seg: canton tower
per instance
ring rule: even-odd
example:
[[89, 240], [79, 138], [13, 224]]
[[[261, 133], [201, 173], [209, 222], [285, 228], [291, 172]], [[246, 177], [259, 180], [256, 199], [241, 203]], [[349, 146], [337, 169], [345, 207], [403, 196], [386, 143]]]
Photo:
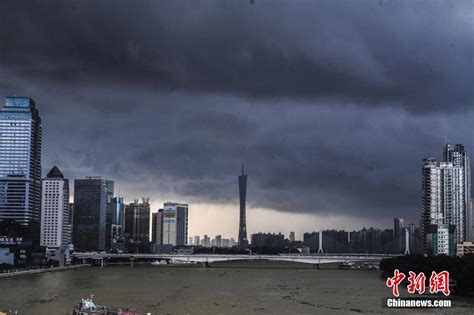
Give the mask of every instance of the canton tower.
[[247, 175], [244, 175], [244, 166], [242, 163], [242, 174], [238, 177], [239, 185], [240, 212], [239, 233], [238, 239], [238, 243], [239, 247], [247, 247], [248, 245], [246, 225], [246, 197], [247, 179]]

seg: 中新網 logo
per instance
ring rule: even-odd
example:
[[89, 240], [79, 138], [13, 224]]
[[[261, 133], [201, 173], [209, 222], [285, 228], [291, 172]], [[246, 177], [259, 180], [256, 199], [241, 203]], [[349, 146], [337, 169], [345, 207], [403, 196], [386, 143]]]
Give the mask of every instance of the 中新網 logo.
[[[441, 292], [446, 296], [450, 295], [449, 284], [449, 271], [443, 271], [438, 273], [433, 271], [429, 279], [429, 292], [433, 294]], [[407, 287], [409, 293], [412, 294], [418, 293], [420, 295], [424, 294], [426, 290], [426, 278], [425, 274], [421, 271], [418, 275], [414, 272], [410, 271], [408, 279], [407, 279], [409, 283]], [[386, 285], [390, 288], [392, 288], [392, 292], [395, 297], [399, 297], [399, 292], [398, 287], [407, 276], [403, 273], [399, 272], [399, 270], [395, 269], [393, 277], [389, 277], [386, 282]]]

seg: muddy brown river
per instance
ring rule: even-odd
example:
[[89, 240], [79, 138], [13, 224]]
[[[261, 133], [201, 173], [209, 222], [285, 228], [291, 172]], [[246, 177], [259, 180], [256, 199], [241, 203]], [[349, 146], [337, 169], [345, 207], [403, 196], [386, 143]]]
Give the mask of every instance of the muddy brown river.
[[452, 297], [453, 307], [449, 309], [411, 310], [394, 310], [383, 307], [383, 301], [392, 293], [380, 276], [380, 271], [346, 270], [338, 270], [333, 267], [325, 267], [321, 270], [313, 270], [310, 266], [287, 263], [253, 262], [218, 263], [208, 268], [201, 268], [186, 266], [137, 266], [132, 269], [128, 266], [88, 267], [65, 271], [13, 277], [0, 279], [0, 310], [17, 309], [19, 314], [70, 314], [71, 309], [84, 297], [94, 294], [96, 303], [112, 306], [123, 306], [133, 308], [141, 314], [312, 314], [401, 313], [413, 312], [432, 313], [474, 314], [474, 298]]

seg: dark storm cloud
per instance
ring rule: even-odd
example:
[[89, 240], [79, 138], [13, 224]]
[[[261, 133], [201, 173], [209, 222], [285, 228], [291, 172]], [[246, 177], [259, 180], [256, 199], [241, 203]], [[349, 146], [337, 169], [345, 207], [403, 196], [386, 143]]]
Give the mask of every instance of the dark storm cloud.
[[473, 61], [473, 3], [469, 1], [257, 1], [253, 4], [247, 1], [144, 1], [135, 3], [116, 1], [0, 1], [0, 95], [25, 94], [36, 99], [43, 118], [44, 140], [44, 169], [56, 164], [71, 178], [97, 174], [115, 179], [126, 197], [178, 198], [188, 202], [237, 203], [237, 176], [243, 161], [249, 174], [249, 203], [253, 206], [292, 212], [307, 212], [379, 218], [401, 215], [415, 221], [419, 216], [420, 162], [424, 156], [440, 157], [443, 141], [461, 142], [472, 148]]
[[422, 1], [414, 2], [392, 1], [257, 1], [253, 5], [247, 1], [185, 1], [171, 2], [145, 1], [138, 3], [115, 1], [88, 2], [84, 1], [5, 1], [0, 4], [2, 45], [0, 61], [4, 64], [16, 64], [27, 74], [73, 83], [92, 79], [125, 82], [162, 89], [173, 89], [235, 94], [263, 98], [279, 98], [342, 101], [364, 105], [383, 104], [400, 105], [412, 111], [444, 110], [447, 106], [461, 108], [472, 104], [473, 97], [469, 83], [473, 80], [474, 42], [472, 38], [472, 1]]

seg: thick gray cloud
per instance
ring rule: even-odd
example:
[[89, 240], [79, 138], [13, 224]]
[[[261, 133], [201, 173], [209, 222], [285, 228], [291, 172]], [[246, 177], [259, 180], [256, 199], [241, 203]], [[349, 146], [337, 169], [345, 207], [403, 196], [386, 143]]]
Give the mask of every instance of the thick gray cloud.
[[249, 174], [249, 201], [253, 207], [264, 207], [290, 212], [308, 212], [377, 218], [399, 215], [415, 220], [419, 217], [420, 161], [425, 156], [440, 156], [445, 140], [464, 143], [470, 149], [474, 143], [471, 138], [474, 68], [473, 1], [257, 1], [179, 1], [167, 2], [73, 1], [1, 1], [0, 6], [0, 95], [26, 94], [36, 99], [43, 118], [45, 138], [44, 168], [57, 163], [71, 178], [97, 174], [117, 180], [123, 193], [131, 197], [145, 195], [166, 199], [177, 196], [191, 202], [232, 203], [237, 199], [236, 177], [244, 161]]
[[459, 108], [472, 104], [473, 96], [468, 82], [473, 80], [473, 1], [359, 1], [355, 2], [339, 1], [258, 1], [253, 5], [246, 1], [192, 1], [170, 2], [145, 1], [134, 5], [129, 2], [105, 1], [96, 2], [32, 1], [3, 1], [2, 5], [0, 36], [3, 47], [0, 51], [1, 63], [17, 65], [25, 75], [45, 76], [74, 84], [96, 78], [148, 86], [152, 88], [237, 94], [246, 96], [297, 99], [344, 101], [365, 104], [396, 104], [412, 111], [443, 110], [447, 105]]

